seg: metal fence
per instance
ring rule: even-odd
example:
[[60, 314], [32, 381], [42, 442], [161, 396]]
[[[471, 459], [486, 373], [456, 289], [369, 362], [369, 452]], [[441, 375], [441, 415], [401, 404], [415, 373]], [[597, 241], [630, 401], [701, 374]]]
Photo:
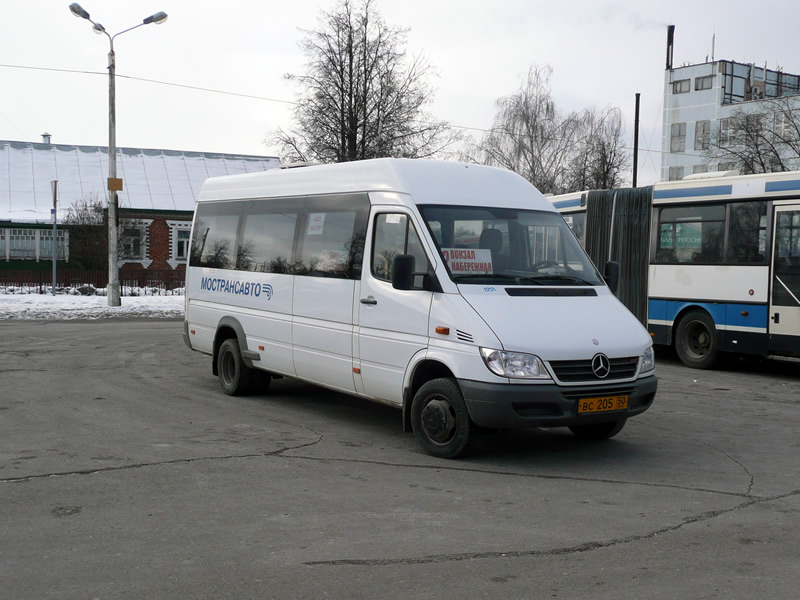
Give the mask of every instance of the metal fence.
[[[170, 270], [156, 271], [144, 270], [140, 271], [120, 271], [121, 295], [164, 294], [179, 291], [185, 286], [185, 275], [183, 271], [174, 271]], [[0, 270], [0, 288], [24, 288], [29, 291], [35, 290], [41, 293], [50, 293], [53, 281], [52, 272], [35, 270]], [[61, 268], [56, 272], [56, 288], [64, 290], [92, 287], [96, 289], [106, 289], [108, 280], [108, 272], [104, 270], [92, 270]]]

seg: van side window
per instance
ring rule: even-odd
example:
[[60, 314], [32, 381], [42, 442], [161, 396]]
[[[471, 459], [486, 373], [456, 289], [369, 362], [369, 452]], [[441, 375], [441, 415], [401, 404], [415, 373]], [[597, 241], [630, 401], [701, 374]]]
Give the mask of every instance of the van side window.
[[299, 258], [294, 267], [294, 273], [298, 275], [352, 279], [360, 278], [363, 259], [363, 253], [369, 210], [369, 201], [367, 196], [351, 196], [344, 196], [306, 199], [303, 219], [298, 233], [299, 243], [298, 251]]
[[[415, 257], [415, 272], [428, 272], [430, 268], [427, 257], [419, 237], [413, 225], [405, 214], [393, 213], [378, 214], [375, 223], [371, 270], [375, 278], [390, 282], [392, 273], [392, 263], [395, 256], [402, 254], [409, 254]], [[416, 276], [414, 289], [423, 289], [422, 276]]]
[[236, 262], [235, 249], [236, 238], [242, 207], [240, 203], [207, 203], [198, 205], [194, 225], [194, 234], [191, 247], [190, 265], [202, 267], [225, 269], [233, 269]]
[[293, 249], [296, 225], [298, 220], [298, 208], [293, 209], [286, 203], [267, 201], [253, 201], [246, 212], [242, 232], [242, 240], [237, 251], [237, 269], [242, 270], [269, 273], [292, 273]]

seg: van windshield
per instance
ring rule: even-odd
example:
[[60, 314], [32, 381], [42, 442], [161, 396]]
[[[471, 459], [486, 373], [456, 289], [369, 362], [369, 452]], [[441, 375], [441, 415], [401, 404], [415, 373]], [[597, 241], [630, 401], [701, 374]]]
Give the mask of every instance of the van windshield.
[[419, 208], [454, 282], [460, 284], [543, 285], [551, 286], [604, 285], [603, 280], [564, 221], [560, 214], [541, 211], [478, 207], [424, 205]]

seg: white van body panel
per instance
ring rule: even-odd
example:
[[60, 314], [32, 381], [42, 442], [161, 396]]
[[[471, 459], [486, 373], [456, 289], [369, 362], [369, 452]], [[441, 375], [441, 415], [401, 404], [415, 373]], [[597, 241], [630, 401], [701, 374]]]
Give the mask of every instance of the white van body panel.
[[356, 391], [353, 375], [353, 303], [355, 284], [353, 280], [326, 279], [311, 277], [295, 277], [294, 304], [294, 318], [292, 328], [292, 344], [295, 369], [298, 377], [352, 394]]
[[[382, 192], [398, 192], [407, 196], [409, 207], [421, 204], [457, 204], [467, 206], [501, 206], [510, 208], [556, 212], [550, 202], [525, 179], [509, 171], [480, 165], [426, 160], [400, 159], [378, 159], [283, 170], [273, 169], [265, 172], [212, 178], [205, 181], [197, 202], [212, 200], [233, 200], [251, 198], [304, 196], [329, 193]], [[385, 198], [401, 198], [395, 194]]]
[[650, 337], [639, 323], [607, 288], [598, 288], [598, 296], [578, 297], [510, 297], [497, 285], [488, 291], [482, 286], [460, 286], [462, 295], [478, 314], [483, 315], [501, 342], [504, 350], [534, 354], [546, 361], [582, 359], [600, 352], [612, 358], [641, 355], [651, 344]]

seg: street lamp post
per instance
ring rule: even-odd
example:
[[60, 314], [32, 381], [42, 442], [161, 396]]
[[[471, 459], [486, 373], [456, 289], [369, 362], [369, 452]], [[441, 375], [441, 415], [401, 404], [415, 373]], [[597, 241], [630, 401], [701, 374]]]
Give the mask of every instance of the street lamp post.
[[158, 12], [144, 19], [141, 23], [112, 35], [108, 33], [102, 25], [92, 20], [89, 14], [77, 3], [73, 3], [68, 7], [74, 16], [88, 20], [93, 26], [95, 33], [104, 34], [108, 37], [110, 46], [108, 57], [109, 85], [109, 143], [108, 147], [109, 161], [109, 166], [107, 187], [108, 195], [108, 248], [109, 278], [107, 292], [109, 306], [116, 307], [121, 305], [118, 260], [118, 201], [117, 192], [122, 190], [122, 180], [117, 178], [116, 151], [115, 79], [115, 56], [113, 42], [117, 36], [150, 23], [161, 24], [169, 18], [165, 12]]

